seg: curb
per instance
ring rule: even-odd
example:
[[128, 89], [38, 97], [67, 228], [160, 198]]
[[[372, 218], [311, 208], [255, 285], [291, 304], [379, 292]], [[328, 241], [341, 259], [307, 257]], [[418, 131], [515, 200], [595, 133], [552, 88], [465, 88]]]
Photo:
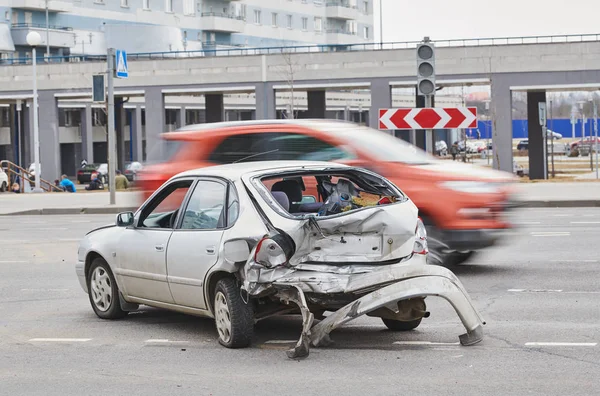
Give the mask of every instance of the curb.
[[37, 209], [1, 214], [0, 216], [13, 216], [36, 215], [66, 215], [89, 214], [116, 214], [129, 211], [135, 212], [138, 208], [136, 207], [99, 207], [95, 208], [57, 208]]

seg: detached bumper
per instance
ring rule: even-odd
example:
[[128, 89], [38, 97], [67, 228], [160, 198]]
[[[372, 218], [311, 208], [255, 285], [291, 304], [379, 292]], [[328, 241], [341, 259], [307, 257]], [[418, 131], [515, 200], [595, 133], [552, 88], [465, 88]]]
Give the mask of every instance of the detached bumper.
[[[304, 315], [304, 329], [296, 348], [288, 352], [288, 357], [302, 357], [308, 355], [308, 345], [322, 346], [330, 344], [329, 333], [344, 324], [360, 316], [365, 315], [380, 308], [392, 306], [401, 300], [431, 296], [439, 296], [448, 301], [455, 310], [467, 332], [458, 337], [462, 345], [472, 345], [481, 341], [483, 337], [482, 325], [486, 323], [473, 305], [469, 296], [461, 283], [453, 273], [444, 267], [428, 265], [418, 265], [391, 266], [385, 271], [380, 271], [356, 276], [355, 280], [351, 282], [348, 292], [356, 292], [368, 287], [372, 288], [381, 285], [377, 290], [363, 296], [338, 310], [310, 329], [312, 322], [312, 315]], [[305, 305], [302, 284], [279, 284], [275, 285], [282, 287], [282, 294], [286, 294], [285, 299], [293, 301], [299, 304], [301, 309], [308, 310]], [[293, 299], [289, 297], [290, 290], [294, 290], [297, 295]]]

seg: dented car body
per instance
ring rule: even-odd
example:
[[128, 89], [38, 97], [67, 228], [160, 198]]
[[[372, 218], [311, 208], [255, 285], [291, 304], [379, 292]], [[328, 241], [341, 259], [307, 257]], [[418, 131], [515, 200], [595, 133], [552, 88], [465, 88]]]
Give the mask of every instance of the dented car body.
[[[466, 329], [460, 340], [463, 345], [473, 345], [481, 340], [484, 321], [475, 308], [460, 281], [446, 268], [426, 264], [427, 236], [416, 207], [400, 189], [381, 176], [363, 169], [318, 162], [256, 162], [199, 169], [175, 176], [152, 195], [137, 212], [120, 214], [115, 225], [90, 232], [81, 243], [78, 254], [77, 274], [96, 314], [104, 318], [122, 317], [142, 304], [215, 318], [220, 343], [228, 347], [244, 347], [250, 345], [254, 322], [280, 314], [302, 314], [303, 333], [295, 347], [288, 351], [288, 357], [295, 358], [308, 355], [310, 346], [324, 346], [331, 342], [329, 334], [338, 327], [362, 315], [380, 317], [389, 329], [402, 331], [414, 329], [427, 316], [425, 297], [440, 296], [451, 304]], [[307, 185], [316, 188], [317, 196], [305, 195]]]

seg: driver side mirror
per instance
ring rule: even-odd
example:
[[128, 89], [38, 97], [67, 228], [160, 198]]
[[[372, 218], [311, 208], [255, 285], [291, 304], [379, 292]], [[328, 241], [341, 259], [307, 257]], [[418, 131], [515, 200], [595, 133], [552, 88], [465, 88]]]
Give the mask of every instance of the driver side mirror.
[[116, 221], [116, 225], [119, 227], [128, 227], [133, 225], [134, 223], [134, 213], [132, 212], [125, 212], [117, 215]]

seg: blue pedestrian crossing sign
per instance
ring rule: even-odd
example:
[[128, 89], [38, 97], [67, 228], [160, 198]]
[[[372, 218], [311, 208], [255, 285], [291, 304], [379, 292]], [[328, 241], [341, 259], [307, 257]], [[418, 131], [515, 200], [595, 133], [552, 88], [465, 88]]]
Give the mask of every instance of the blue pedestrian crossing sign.
[[116, 65], [115, 76], [118, 78], [124, 78], [122, 79], [128, 78], [128, 74], [127, 55], [125, 51], [121, 50], [116, 50], [115, 55], [115, 61]]

